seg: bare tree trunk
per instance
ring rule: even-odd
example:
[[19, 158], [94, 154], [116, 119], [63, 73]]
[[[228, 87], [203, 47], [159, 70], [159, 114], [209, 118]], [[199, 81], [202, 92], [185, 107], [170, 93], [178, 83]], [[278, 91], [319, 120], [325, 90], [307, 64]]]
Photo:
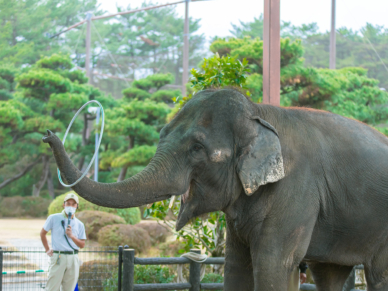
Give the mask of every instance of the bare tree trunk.
[[[127, 172], [128, 166], [123, 166], [121, 170], [119, 176], [117, 180], [117, 182], [123, 181], [125, 178]], [[135, 141], [134, 137], [130, 136], [129, 137], [129, 143], [128, 150], [130, 150], [134, 147], [134, 143]]]
[[49, 158], [47, 155], [43, 155], [42, 158], [43, 165], [41, 177], [37, 184], [34, 184], [33, 187], [33, 191], [32, 196], [37, 197], [39, 196], [41, 190], [45, 183], [46, 182], [49, 171]]
[[14, 181], [15, 181], [23, 176], [29, 171], [38, 163], [40, 159], [38, 158], [37, 160], [32, 163], [28, 165], [18, 174], [13, 177], [3, 181], [0, 185], [0, 189], [6, 186]]
[[55, 197], [55, 195], [54, 188], [53, 179], [50, 169], [48, 171], [47, 181], [47, 185], [49, 193], [52, 199], [56, 198]]
[[125, 178], [127, 171], [128, 167], [127, 166], [123, 166], [125, 167], [122, 167], [120, 173], [118, 177], [117, 182], [123, 181]]

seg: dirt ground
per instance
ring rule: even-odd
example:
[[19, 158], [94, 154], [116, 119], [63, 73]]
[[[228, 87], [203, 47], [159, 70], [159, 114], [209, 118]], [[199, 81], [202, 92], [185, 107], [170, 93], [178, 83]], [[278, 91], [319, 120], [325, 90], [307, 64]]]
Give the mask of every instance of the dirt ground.
[[0, 220], [0, 246], [11, 246], [10, 241], [15, 239], [22, 240], [40, 240], [40, 232], [45, 222], [45, 219], [19, 219], [5, 218]]

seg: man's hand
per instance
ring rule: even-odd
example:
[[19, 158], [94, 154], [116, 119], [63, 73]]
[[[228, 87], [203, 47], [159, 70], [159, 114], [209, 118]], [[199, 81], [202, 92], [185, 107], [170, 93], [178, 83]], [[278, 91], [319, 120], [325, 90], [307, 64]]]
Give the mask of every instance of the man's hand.
[[69, 225], [66, 229], [66, 234], [69, 238], [73, 239], [72, 236], [73, 236], [71, 226]]
[[306, 282], [307, 278], [307, 277], [306, 273], [300, 273], [300, 283], [303, 284]]
[[54, 256], [53, 255], [53, 250], [50, 248], [47, 252], [46, 250], [46, 254], [50, 257]]

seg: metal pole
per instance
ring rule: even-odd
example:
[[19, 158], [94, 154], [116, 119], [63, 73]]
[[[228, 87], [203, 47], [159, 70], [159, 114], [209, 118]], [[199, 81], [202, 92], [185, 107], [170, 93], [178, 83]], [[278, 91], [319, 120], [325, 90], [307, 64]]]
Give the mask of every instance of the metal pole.
[[90, 57], [91, 39], [91, 20], [92, 14], [91, 12], [87, 12], [86, 15], [87, 26], [86, 39], [86, 54], [85, 65], [86, 75], [89, 80], [89, 83], [91, 83], [90, 61]]
[[[200, 291], [200, 278], [201, 268], [201, 264], [191, 261], [190, 264], [190, 279], [191, 289], [190, 287], [189, 291]], [[195, 249], [191, 249], [190, 252], [200, 254], [200, 250]]]
[[[99, 152], [98, 143], [99, 139], [99, 135], [98, 131], [95, 135], [95, 148], [96, 156], [94, 166], [94, 180], [98, 182], [99, 161]], [[96, 123], [97, 127], [95, 128], [99, 128], [98, 127], [100, 116], [100, 109], [101, 108], [97, 107], [96, 118]]]
[[118, 259], [118, 291], [122, 291], [122, 273], [123, 255], [123, 246], [119, 246], [118, 250], [119, 254]]
[[335, 69], [336, 67], [336, 30], [335, 26], [336, 10], [336, 0], [332, 0], [331, 22], [330, 44], [330, 59], [329, 68], [331, 69]]
[[133, 249], [124, 249], [123, 254], [123, 291], [133, 291], [134, 287], [134, 264], [135, 250]]
[[1, 247], [0, 248], [0, 291], [2, 291], [2, 280], [3, 264], [3, 251]]
[[264, 16], [263, 51], [263, 104], [280, 105], [280, 0], [264, 0]]
[[184, 37], [183, 58], [183, 65], [182, 86], [182, 95], [185, 96], [186, 94], [186, 83], [188, 82], [188, 78], [189, 58], [189, 1], [191, 0], [186, 0], [185, 7], [185, 14], [184, 33]]

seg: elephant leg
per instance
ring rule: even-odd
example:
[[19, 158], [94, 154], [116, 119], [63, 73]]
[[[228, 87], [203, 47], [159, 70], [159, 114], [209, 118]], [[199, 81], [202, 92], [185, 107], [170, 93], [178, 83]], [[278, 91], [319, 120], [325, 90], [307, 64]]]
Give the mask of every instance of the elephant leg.
[[364, 264], [365, 274], [367, 285], [367, 291], [388, 291], [388, 250], [381, 250], [378, 255], [373, 258], [370, 263]]
[[318, 291], [342, 291], [343, 287], [353, 268], [353, 266], [344, 266], [335, 264], [327, 263], [309, 263], [308, 265], [310, 269]]
[[230, 234], [227, 236], [226, 247], [226, 253], [224, 273], [224, 291], [235, 291], [237, 290], [254, 291], [254, 286], [252, 264], [250, 253], [250, 249], [245, 245], [232, 238]]

